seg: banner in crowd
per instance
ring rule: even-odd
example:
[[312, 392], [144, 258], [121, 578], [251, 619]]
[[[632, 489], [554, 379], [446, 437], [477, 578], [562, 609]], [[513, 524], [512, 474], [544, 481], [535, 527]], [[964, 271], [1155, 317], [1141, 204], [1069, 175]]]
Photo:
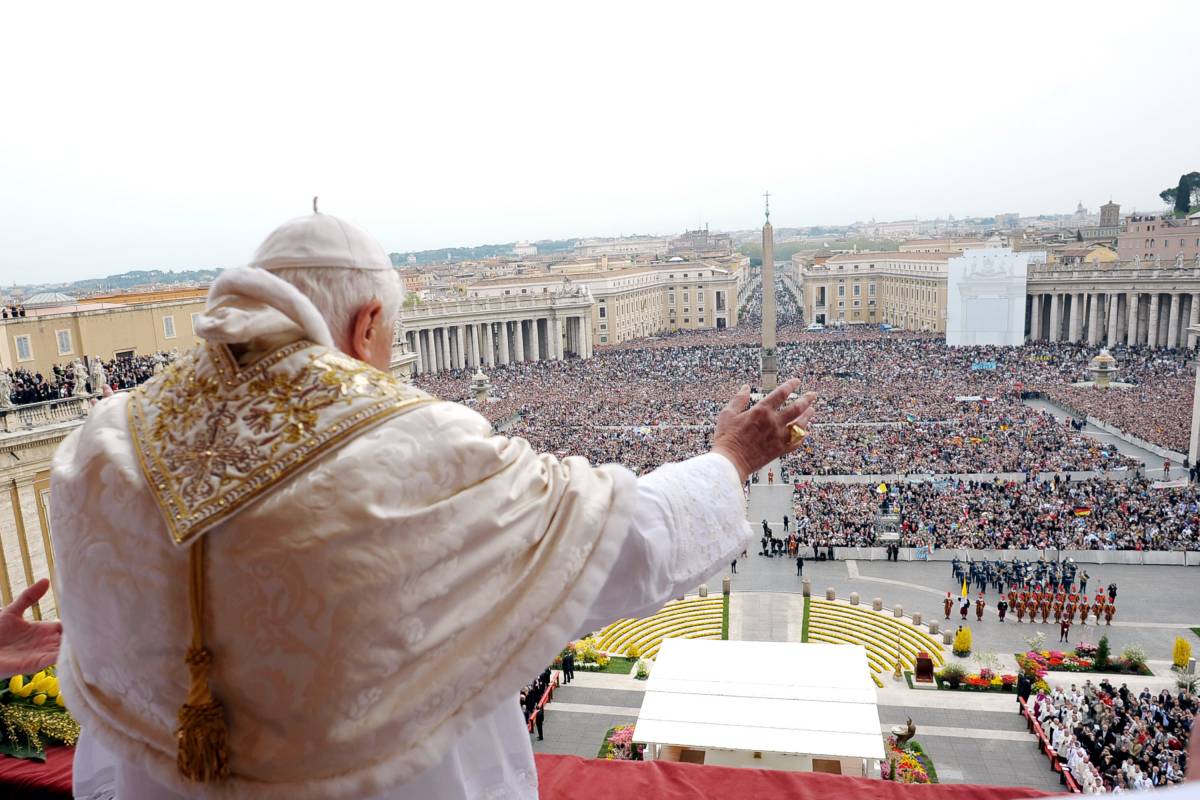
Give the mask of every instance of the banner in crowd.
[[915, 560], [929, 561], [929, 546], [917, 546], [915, 549]]
[[992, 360], [986, 360], [984, 361], [976, 361], [972, 363], [971, 370], [974, 371], [995, 371], [997, 366], [996, 361]]

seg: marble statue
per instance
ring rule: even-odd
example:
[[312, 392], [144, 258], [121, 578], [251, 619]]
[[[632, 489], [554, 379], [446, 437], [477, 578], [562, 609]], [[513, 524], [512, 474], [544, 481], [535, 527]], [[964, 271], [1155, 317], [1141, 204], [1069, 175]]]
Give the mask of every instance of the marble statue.
[[1135, 254], [1133, 260], [1133, 264], [1134, 268], [1140, 268], [1142, 265], [1142, 260], [1140, 254]]
[[1178, 252], [1174, 264], [1175, 268], [1180, 268], [1184, 267], [1184, 261], [1183, 252]]
[[80, 360], [75, 360], [71, 366], [73, 381], [73, 394], [76, 396], [84, 396], [88, 395], [87, 388], [88, 375], [86, 369]]
[[12, 395], [12, 380], [7, 370], [0, 370], [0, 408], [12, 407], [11, 393]]
[[1155, 269], [1161, 268], [1161, 260], [1160, 255], [1156, 254], [1153, 260], [1153, 265]]
[[100, 394], [102, 389], [108, 382], [105, 370], [99, 358], [97, 357], [92, 359], [91, 364], [91, 382], [93, 393]]

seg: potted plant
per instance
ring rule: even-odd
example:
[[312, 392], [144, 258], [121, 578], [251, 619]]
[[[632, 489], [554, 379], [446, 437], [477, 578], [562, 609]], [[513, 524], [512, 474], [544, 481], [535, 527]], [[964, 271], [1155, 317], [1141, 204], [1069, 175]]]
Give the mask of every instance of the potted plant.
[[937, 673], [938, 677], [952, 689], [958, 689], [966, 674], [965, 670], [960, 666], [956, 664], [947, 664]]

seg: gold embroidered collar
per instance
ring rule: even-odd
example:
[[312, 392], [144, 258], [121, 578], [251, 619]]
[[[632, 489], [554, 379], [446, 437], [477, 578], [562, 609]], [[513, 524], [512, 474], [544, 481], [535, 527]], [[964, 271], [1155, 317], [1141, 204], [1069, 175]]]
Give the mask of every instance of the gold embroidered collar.
[[224, 344], [199, 345], [130, 394], [128, 409], [130, 428], [141, 466], [174, 542], [182, 546], [239, 511], [265, 492], [305, 468], [313, 460], [347, 442], [355, 432], [435, 399], [360, 361], [303, 340], [285, 346], [242, 368]]

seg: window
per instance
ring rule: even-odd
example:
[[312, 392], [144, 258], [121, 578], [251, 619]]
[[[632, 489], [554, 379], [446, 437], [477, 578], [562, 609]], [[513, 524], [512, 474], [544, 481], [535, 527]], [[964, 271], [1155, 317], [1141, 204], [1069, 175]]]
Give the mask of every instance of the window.
[[29, 335], [15, 336], [15, 343], [18, 361], [28, 361], [33, 359], [31, 339]]
[[599, 317], [602, 319], [606, 318], [606, 306], [599, 306]]
[[176, 338], [176, 335], [173, 316], [163, 316], [164, 337], [168, 339]]
[[602, 344], [607, 343], [608, 339], [608, 337], [604, 335], [601, 335], [600, 340]]
[[190, 317], [191, 321], [191, 328], [194, 336], [196, 332], [196, 324], [198, 319], [200, 315], [199, 313], [191, 313]]
[[58, 350], [58, 355], [66, 355], [72, 353], [72, 347], [71, 334], [70, 330], [58, 330], [55, 332]]
[[869, 284], [868, 289], [868, 293], [869, 297], [875, 297], [876, 293], [876, 288], [875, 284]]
[[689, 318], [684, 316], [683, 321], [686, 325], [687, 324], [690, 322]]
[[838, 285], [838, 298], [845, 298], [845, 285]]
[[861, 285], [855, 284], [853, 287], [853, 294], [856, 298], [861, 296]]
[[675, 296], [673, 292], [668, 293], [668, 305], [675, 305]]
[[607, 323], [600, 323], [599, 327], [601, 331], [602, 330], [607, 330]]

